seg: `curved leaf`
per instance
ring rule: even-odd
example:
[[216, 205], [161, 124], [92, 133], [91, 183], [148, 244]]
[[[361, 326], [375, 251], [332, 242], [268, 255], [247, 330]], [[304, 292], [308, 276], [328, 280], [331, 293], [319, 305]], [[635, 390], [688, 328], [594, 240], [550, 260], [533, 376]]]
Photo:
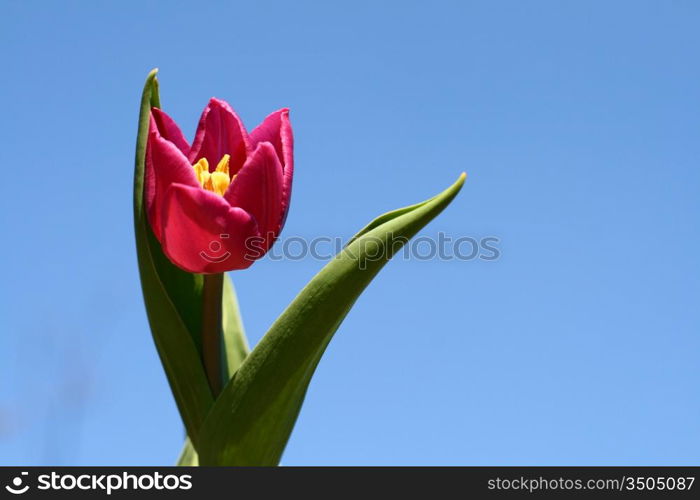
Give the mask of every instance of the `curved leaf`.
[[224, 279], [222, 316], [223, 344], [222, 355], [224, 358], [222, 361], [223, 374], [226, 382], [233, 376], [249, 353], [250, 351], [240, 315], [236, 293], [230, 278], [227, 274]]
[[312, 279], [277, 320], [225, 387], [202, 426], [198, 448], [202, 465], [276, 465], [280, 459], [302, 404], [309, 382], [322, 355], [336, 330], [360, 294], [383, 266], [402, 245], [445, 208], [460, 190], [465, 178], [463, 173], [456, 182], [441, 194], [425, 202], [384, 214], [368, 225], [328, 264]]
[[134, 179], [134, 216], [136, 247], [143, 295], [152, 335], [183, 421], [188, 433], [196, 443], [201, 424], [214, 402], [201, 362], [200, 350], [197, 346], [201, 322], [201, 303], [202, 277], [182, 271], [171, 263], [164, 254], [148, 223], [143, 202], [144, 184], [144, 168], [150, 108], [160, 106], [156, 73], [154, 69], [148, 76], [143, 92], [139, 118]]

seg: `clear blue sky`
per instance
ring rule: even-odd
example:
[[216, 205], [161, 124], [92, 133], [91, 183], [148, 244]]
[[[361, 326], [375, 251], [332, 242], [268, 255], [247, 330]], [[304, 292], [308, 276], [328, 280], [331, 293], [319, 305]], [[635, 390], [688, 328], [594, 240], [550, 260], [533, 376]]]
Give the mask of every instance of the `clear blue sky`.
[[[161, 2], [1, 2], [0, 7], [0, 130], [5, 178], [1, 185], [4, 278], [0, 299], [0, 464], [170, 464], [180, 451], [182, 427], [148, 330], [139, 286], [132, 233], [131, 190], [139, 95], [148, 70], [159, 66], [163, 107], [192, 135], [201, 110], [211, 95], [228, 100], [251, 128], [273, 109], [290, 106], [296, 141], [296, 173], [292, 206], [283, 236], [349, 236], [377, 214], [433, 196], [466, 170], [470, 176], [459, 198], [421, 234], [500, 238], [501, 258], [494, 262], [392, 261], [376, 279], [341, 326], [318, 369], [283, 460], [283, 464], [698, 464], [700, 460], [700, 235], [699, 230], [700, 8], [695, 1], [542, 2]], [[323, 262], [263, 260], [234, 276], [249, 336], [254, 344]]]

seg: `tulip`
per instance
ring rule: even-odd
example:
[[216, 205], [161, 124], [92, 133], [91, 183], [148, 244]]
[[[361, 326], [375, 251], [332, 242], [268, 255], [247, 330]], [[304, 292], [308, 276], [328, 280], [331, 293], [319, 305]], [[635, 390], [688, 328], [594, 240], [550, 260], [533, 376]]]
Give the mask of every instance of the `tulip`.
[[144, 196], [149, 223], [165, 254], [175, 265], [191, 273], [213, 274], [246, 268], [268, 251], [278, 236], [284, 224], [289, 206], [293, 173], [293, 137], [287, 109], [282, 109], [271, 114], [249, 134], [237, 115], [225, 101], [212, 98], [203, 112], [192, 145], [188, 143], [177, 124], [162, 109], [152, 108], [151, 112], [146, 155]]

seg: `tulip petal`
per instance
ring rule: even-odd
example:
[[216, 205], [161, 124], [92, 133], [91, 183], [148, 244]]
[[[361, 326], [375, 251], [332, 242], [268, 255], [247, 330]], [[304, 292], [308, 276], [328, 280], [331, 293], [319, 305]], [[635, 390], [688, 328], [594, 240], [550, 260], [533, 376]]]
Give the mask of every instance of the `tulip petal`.
[[152, 108], [151, 112], [160, 135], [165, 139], [173, 143], [184, 155], [188, 155], [190, 151], [190, 146], [179, 127], [170, 116], [159, 108]]
[[172, 142], [166, 139], [160, 134], [156, 119], [151, 115], [146, 157], [145, 180], [145, 198], [148, 217], [156, 237], [161, 240], [159, 217], [159, 212], [165, 192], [172, 183], [179, 183], [195, 187], [199, 186], [193, 167], [179, 148]]
[[254, 150], [260, 142], [269, 142], [274, 146], [283, 170], [283, 174], [282, 215], [279, 224], [284, 225], [290, 202], [294, 166], [293, 161], [293, 146], [294, 146], [292, 129], [289, 117], [289, 108], [283, 108], [268, 115], [259, 126], [254, 129], [250, 134], [250, 140], [251, 146]]
[[180, 267], [192, 273], [220, 273], [236, 269], [246, 269], [256, 260], [249, 257], [248, 243], [250, 238], [259, 237], [257, 225], [253, 217], [243, 209], [230, 206], [224, 198], [214, 193], [203, 189], [182, 184], [173, 184], [168, 188], [163, 202], [161, 220], [162, 247], [168, 258]]
[[263, 248], [265, 252], [269, 249], [279, 233], [281, 227], [283, 204], [283, 171], [273, 145], [268, 142], [261, 142], [257, 147], [231, 184], [224, 196], [231, 206], [239, 207], [252, 215], [256, 220], [260, 234], [264, 239]]
[[272, 113], [265, 118], [262, 123], [253, 130], [250, 134], [250, 139], [251, 147], [254, 148], [261, 142], [269, 142], [273, 145], [282, 165], [285, 170], [288, 166], [293, 168], [293, 139], [291, 127], [289, 120], [289, 108], [283, 108]]
[[189, 160], [193, 164], [201, 158], [207, 158], [212, 171], [224, 154], [229, 154], [231, 158], [229, 166], [232, 175], [236, 174], [242, 167], [245, 162], [249, 148], [249, 141], [247, 131], [239, 118], [230, 106], [224, 101], [212, 97], [201, 116], [189, 156]]

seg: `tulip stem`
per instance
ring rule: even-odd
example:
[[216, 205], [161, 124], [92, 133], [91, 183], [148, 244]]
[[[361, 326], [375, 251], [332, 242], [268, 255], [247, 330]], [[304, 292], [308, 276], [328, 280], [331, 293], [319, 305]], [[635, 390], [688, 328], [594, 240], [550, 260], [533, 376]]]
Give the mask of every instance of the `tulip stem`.
[[214, 398], [220, 393], [222, 386], [221, 351], [222, 339], [222, 298], [224, 273], [218, 274], [208, 274], [204, 275], [202, 298], [203, 303], [202, 312], [202, 352], [204, 367]]

